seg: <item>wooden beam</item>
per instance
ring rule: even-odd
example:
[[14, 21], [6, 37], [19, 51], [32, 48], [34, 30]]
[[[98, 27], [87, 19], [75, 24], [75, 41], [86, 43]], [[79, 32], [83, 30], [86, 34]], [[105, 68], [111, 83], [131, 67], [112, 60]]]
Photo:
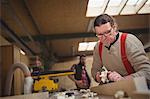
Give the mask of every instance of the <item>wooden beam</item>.
[[[45, 35], [41, 35], [31, 36], [33, 37], [35, 41], [44, 41], [51, 40], [66, 39], [70, 39], [81, 38], [85, 38], [96, 37], [96, 34], [92, 32], [87, 32], [83, 33], [77, 33], [63, 34], [57, 34]], [[136, 34], [141, 33], [149, 33], [149, 28], [143, 28], [141, 29], [129, 29], [119, 30], [119, 31], [132, 33]], [[29, 41], [28, 37], [24, 36], [25, 37], [19, 37], [25, 41]]]

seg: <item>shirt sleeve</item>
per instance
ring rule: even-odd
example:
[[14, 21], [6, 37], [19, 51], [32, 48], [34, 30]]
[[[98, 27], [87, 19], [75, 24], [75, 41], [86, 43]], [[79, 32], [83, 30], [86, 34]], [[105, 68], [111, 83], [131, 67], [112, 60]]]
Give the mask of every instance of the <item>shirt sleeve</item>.
[[76, 64], [73, 64], [71, 68], [72, 71], [75, 71], [75, 68]]
[[96, 78], [94, 77], [96, 77], [96, 73], [99, 72], [100, 72], [102, 66], [100, 61], [99, 50], [98, 44], [99, 46], [98, 42], [94, 48], [93, 57], [93, 62], [91, 70], [92, 77], [95, 79], [96, 82]]
[[143, 45], [139, 39], [133, 35], [131, 34], [128, 35], [126, 40], [127, 40], [126, 46], [127, 50], [126, 51], [128, 60], [129, 60], [135, 71], [135, 73], [131, 74], [133, 77], [145, 76], [146, 78], [146, 79], [150, 80], [150, 61], [148, 57], [147, 57], [145, 52], [144, 49]]

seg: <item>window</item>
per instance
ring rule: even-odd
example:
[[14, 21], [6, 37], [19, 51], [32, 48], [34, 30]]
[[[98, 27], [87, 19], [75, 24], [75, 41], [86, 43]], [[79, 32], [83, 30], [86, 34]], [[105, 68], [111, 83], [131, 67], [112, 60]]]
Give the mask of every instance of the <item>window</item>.
[[141, 14], [150, 13], [150, 0], [89, 0], [87, 8], [86, 17], [94, 17], [99, 15], [103, 13], [106, 13], [110, 15], [121, 15], [136, 14]]
[[95, 46], [97, 42], [83, 42], [79, 43], [78, 51], [90, 51], [94, 50], [94, 46]]

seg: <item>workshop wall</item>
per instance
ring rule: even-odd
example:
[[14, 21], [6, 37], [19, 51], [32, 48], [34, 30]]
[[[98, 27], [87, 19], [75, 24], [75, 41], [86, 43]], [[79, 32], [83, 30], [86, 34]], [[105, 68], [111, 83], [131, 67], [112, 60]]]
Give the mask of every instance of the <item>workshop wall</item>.
[[0, 35], [0, 46], [5, 45], [9, 45], [11, 44]]
[[[30, 64], [28, 62], [28, 57], [26, 55], [22, 55], [20, 52], [20, 48], [19, 48], [16, 46], [10, 43], [6, 40], [0, 36], [0, 96], [3, 96], [4, 91], [3, 91], [5, 86], [7, 75], [9, 70], [12, 65], [13, 64], [18, 62], [22, 62], [26, 64], [26, 65]], [[20, 69], [16, 69], [14, 73], [13, 85], [12, 88], [13, 86], [12, 90], [13, 88], [12, 92], [15, 96], [16, 95], [22, 94], [23, 90], [24, 77], [23, 73]]]

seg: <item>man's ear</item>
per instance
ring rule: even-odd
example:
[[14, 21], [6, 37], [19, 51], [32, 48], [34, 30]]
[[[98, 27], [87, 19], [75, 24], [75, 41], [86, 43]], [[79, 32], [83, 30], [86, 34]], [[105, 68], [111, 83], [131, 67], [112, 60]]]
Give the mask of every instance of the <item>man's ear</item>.
[[113, 26], [113, 28], [116, 32], [118, 28], [118, 25], [115, 23]]

